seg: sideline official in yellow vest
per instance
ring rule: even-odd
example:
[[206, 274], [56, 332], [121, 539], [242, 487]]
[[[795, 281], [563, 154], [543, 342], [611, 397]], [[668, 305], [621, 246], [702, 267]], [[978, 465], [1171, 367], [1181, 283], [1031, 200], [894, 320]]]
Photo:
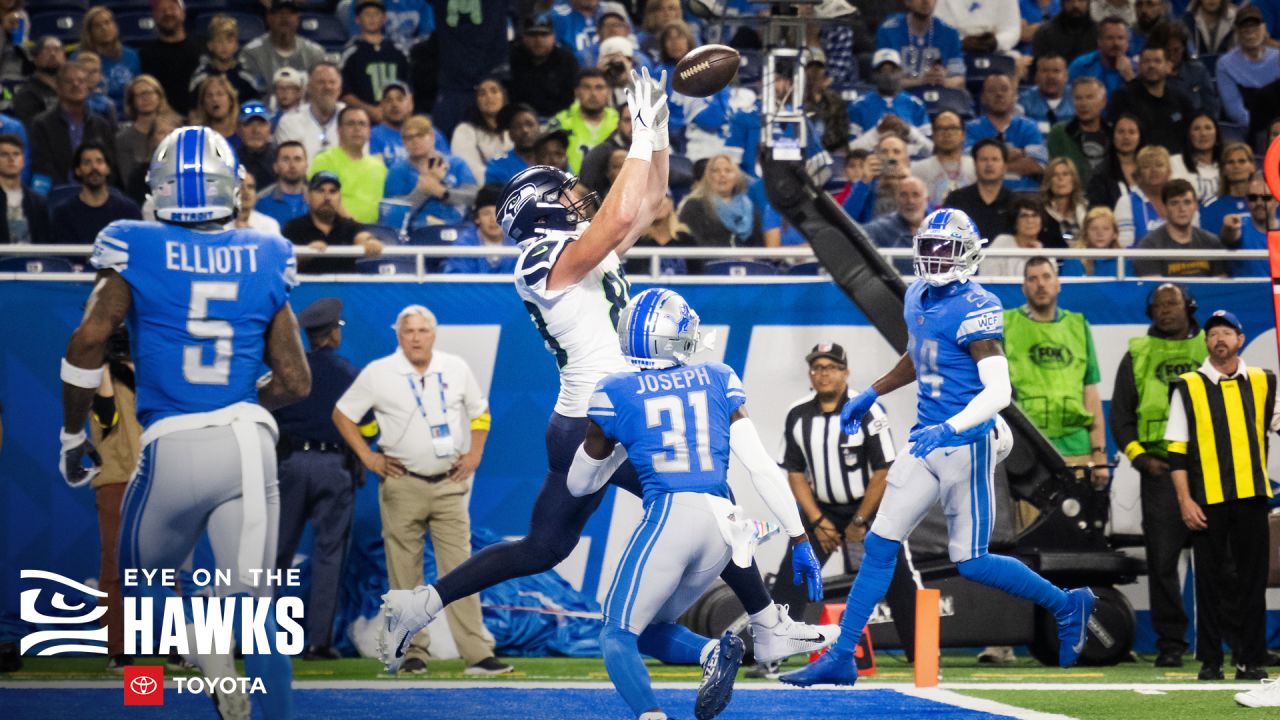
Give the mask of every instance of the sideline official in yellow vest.
[[[1266, 469], [1268, 433], [1280, 429], [1280, 418], [1276, 413], [1276, 375], [1270, 371], [1249, 367], [1237, 356], [1245, 342], [1243, 327], [1233, 314], [1219, 309], [1205, 323], [1208, 357], [1197, 370], [1181, 374], [1171, 385], [1169, 420], [1164, 436], [1182, 520], [1192, 532], [1196, 598], [1197, 657], [1202, 663], [1199, 680], [1223, 680], [1223, 628], [1239, 626], [1238, 633], [1230, 633], [1237, 680], [1266, 679], [1266, 592], [1269, 540], [1267, 501], [1272, 495]], [[1234, 562], [1235, 574], [1226, 570]]]
[[1170, 475], [1164, 436], [1169, 407], [1168, 384], [1180, 374], [1196, 369], [1207, 355], [1202, 333], [1194, 320], [1195, 300], [1181, 285], [1166, 283], [1157, 286], [1148, 297], [1146, 312], [1153, 321], [1146, 335], [1132, 338], [1117, 371], [1109, 419], [1114, 444], [1123, 450], [1141, 477], [1142, 523], [1149, 578], [1149, 594], [1152, 622], [1157, 638], [1157, 667], [1181, 667], [1188, 619], [1183, 603], [1178, 568], [1179, 556], [1189, 541], [1190, 532], [1182, 522]]
[[1090, 326], [1082, 314], [1061, 309], [1057, 304], [1061, 287], [1055, 263], [1044, 257], [1033, 257], [1024, 264], [1022, 289], [1027, 302], [1023, 306], [1005, 310], [1005, 352], [1009, 362], [1010, 377], [1018, 406], [1064, 457], [1070, 466], [1094, 466], [1090, 473], [1095, 488], [1105, 488], [1109, 480], [1104, 419], [1097, 385], [1100, 375]]

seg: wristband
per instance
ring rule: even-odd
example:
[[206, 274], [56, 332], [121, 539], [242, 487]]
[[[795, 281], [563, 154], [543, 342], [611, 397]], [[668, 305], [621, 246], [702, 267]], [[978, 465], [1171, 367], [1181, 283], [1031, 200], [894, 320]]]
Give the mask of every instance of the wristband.
[[634, 158], [646, 162], [651, 162], [653, 153], [655, 149], [654, 135], [652, 131], [645, 131], [633, 133], [631, 146], [627, 157], [630, 159]]
[[60, 379], [67, 384], [84, 389], [96, 390], [101, 384], [104, 372], [104, 367], [99, 367], [95, 369], [84, 369], [73, 365], [63, 358], [61, 362]]
[[652, 151], [657, 152], [669, 149], [670, 144], [668, 127], [665, 124], [653, 131]]

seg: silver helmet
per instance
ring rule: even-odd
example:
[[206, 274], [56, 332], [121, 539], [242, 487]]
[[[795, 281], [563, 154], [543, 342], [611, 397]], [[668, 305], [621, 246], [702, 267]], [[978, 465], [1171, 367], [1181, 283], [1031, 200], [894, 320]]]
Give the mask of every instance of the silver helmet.
[[925, 218], [918, 229], [913, 241], [914, 252], [913, 265], [916, 276], [935, 286], [942, 286], [957, 281], [964, 281], [977, 272], [980, 261], [983, 241], [975, 225], [966, 213], [956, 209], [942, 208], [935, 211]]
[[160, 144], [153, 155], [147, 178], [157, 216], [160, 220], [183, 224], [230, 220], [237, 214], [239, 206], [239, 191], [242, 172], [237, 157], [225, 139], [214, 130], [200, 126], [187, 126], [174, 130]]
[[635, 295], [620, 314], [617, 328], [622, 352], [629, 362], [638, 367], [652, 369], [672, 367], [685, 364], [698, 348], [700, 335], [698, 331], [699, 321], [698, 315], [680, 295], [668, 289], [652, 288]]

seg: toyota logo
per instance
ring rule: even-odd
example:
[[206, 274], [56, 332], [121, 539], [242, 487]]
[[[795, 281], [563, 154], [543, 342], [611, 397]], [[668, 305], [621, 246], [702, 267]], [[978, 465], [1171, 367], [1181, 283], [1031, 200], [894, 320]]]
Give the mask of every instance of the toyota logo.
[[149, 695], [155, 693], [158, 689], [158, 684], [155, 679], [145, 676], [139, 676], [134, 678], [130, 682], [130, 688], [132, 692], [141, 695]]

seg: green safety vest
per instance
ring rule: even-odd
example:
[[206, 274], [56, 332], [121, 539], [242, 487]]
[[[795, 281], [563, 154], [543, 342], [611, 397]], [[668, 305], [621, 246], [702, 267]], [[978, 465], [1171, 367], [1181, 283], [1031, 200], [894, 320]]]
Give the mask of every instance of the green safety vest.
[[[1039, 322], [1029, 317], [1020, 309], [1007, 309], [1005, 313], [1005, 352], [1009, 363], [1010, 381], [1016, 392], [1018, 406], [1050, 440], [1089, 430], [1093, 422], [1093, 416], [1083, 403], [1083, 383], [1088, 367], [1088, 327], [1083, 314], [1062, 310], [1056, 322]], [[1086, 447], [1082, 454], [1088, 453], [1086, 437]]]
[[1202, 329], [1193, 338], [1170, 340], [1147, 335], [1132, 338], [1129, 342], [1129, 349], [1138, 397], [1137, 416], [1138, 440], [1146, 450], [1161, 456], [1168, 456], [1164, 437], [1169, 409], [1169, 384], [1183, 374], [1195, 371], [1207, 357], [1208, 353]]

